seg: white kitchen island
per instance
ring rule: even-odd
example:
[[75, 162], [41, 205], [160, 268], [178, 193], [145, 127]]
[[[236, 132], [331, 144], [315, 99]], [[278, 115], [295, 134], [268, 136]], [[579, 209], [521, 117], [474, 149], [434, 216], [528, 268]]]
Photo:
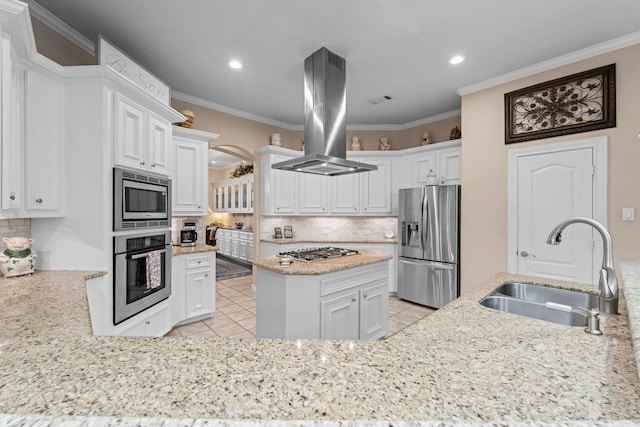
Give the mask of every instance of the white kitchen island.
[[298, 339], [376, 340], [386, 336], [388, 328], [388, 297], [389, 261], [392, 257], [388, 254], [374, 251], [361, 251], [357, 255], [353, 255], [311, 263], [295, 261], [287, 266], [282, 266], [278, 257], [263, 258], [253, 262], [257, 266], [256, 297], [256, 338]]

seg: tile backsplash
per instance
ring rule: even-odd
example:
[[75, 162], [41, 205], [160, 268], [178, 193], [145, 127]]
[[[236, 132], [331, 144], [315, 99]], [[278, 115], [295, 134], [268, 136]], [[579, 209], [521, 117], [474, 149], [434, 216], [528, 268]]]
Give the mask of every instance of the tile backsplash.
[[[31, 219], [4, 219], [0, 221], [0, 238], [8, 237], [31, 237]], [[0, 239], [0, 251], [4, 251], [6, 248], [6, 244]]]
[[293, 226], [294, 238], [328, 240], [334, 239], [349, 240], [385, 239], [385, 231], [392, 231], [395, 238], [397, 234], [397, 217], [346, 217], [296, 216], [261, 216], [260, 239], [267, 239], [272, 238], [274, 234], [274, 227]]

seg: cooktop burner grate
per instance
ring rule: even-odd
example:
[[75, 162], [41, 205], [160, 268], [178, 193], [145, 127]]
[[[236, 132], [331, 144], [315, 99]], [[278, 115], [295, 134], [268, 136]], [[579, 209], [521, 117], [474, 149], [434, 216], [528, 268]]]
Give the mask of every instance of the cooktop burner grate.
[[307, 248], [293, 251], [281, 252], [277, 255], [280, 257], [289, 257], [295, 260], [306, 262], [313, 262], [342, 257], [344, 256], [355, 255], [359, 253], [357, 250], [332, 247], [323, 247], [319, 248]]

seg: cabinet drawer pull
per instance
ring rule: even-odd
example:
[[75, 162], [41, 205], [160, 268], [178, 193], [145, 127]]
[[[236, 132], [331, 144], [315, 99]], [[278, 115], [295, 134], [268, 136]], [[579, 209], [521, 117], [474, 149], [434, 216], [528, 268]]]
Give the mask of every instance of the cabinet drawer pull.
[[353, 296], [351, 301], [354, 302], [356, 301], [356, 298], [354, 297]]
[[156, 167], [156, 164], [151, 164], [151, 167], [154, 168]]
[[209, 274], [205, 274], [204, 278], [205, 277], [209, 277]]
[[147, 325], [149, 325], [151, 323], [148, 319], [145, 323]]
[[41, 198], [39, 198], [35, 200], [37, 204], [38, 203], [42, 203], [43, 201], [43, 199]]
[[144, 162], [140, 162], [141, 167], [142, 166], [145, 166], [146, 163]]
[[363, 294], [364, 298], [367, 298], [369, 296], [366, 294], [367, 293]]

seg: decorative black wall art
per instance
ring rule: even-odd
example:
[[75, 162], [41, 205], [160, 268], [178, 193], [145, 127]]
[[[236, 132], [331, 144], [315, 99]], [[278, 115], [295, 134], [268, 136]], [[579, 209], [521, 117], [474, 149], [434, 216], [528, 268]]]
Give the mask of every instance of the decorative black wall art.
[[605, 66], [532, 86], [505, 94], [505, 140], [506, 144], [608, 128], [616, 126], [615, 63]]

